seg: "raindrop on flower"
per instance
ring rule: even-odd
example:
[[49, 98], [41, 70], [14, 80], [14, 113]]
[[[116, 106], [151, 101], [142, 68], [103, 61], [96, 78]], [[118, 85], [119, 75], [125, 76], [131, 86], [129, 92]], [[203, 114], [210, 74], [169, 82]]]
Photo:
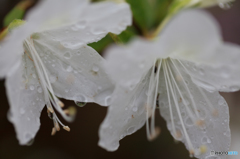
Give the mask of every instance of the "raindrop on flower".
[[92, 68], [92, 69], [94, 72], [98, 72], [99, 70], [99, 66], [98, 68], [95, 64]]
[[42, 93], [42, 89], [39, 85], [37, 88], [38, 93]]
[[64, 55], [64, 56], [66, 59], [70, 59], [71, 58], [71, 54], [68, 52], [67, 51]]
[[34, 143], [34, 138], [32, 139], [25, 145], [30, 146]]
[[127, 130], [127, 133], [130, 134], [131, 134], [135, 131], [135, 127], [133, 125], [131, 128], [130, 126]]
[[78, 101], [74, 101], [76, 105], [80, 107], [84, 107], [87, 103]]
[[30, 90], [34, 90], [34, 86], [32, 84], [30, 87]]

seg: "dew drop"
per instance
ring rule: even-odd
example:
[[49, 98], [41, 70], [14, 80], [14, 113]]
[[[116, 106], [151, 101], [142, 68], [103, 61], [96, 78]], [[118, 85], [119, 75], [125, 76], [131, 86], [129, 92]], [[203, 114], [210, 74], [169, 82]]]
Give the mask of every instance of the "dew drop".
[[238, 91], [239, 89], [239, 87], [237, 86], [231, 86], [230, 89], [232, 91]]
[[98, 86], [98, 90], [102, 90], [102, 87], [100, 86]]
[[137, 112], [138, 109], [135, 105], [135, 108], [134, 106], [132, 110], [135, 112]]
[[34, 90], [34, 86], [32, 84], [30, 87], [30, 90]]
[[81, 51], [79, 49], [76, 54], [79, 56], [80, 54], [81, 56]]
[[31, 146], [34, 142], [34, 139], [32, 139], [27, 143], [26, 144], [27, 146]]
[[99, 28], [94, 28], [92, 31], [92, 33], [97, 35], [105, 33], [103, 29]]
[[185, 125], [192, 126], [193, 124], [193, 122], [190, 117], [188, 117], [185, 122], [187, 124]]
[[83, 102], [87, 102], [87, 101], [86, 97], [80, 94], [81, 95], [76, 96], [77, 101], [76, 99], [76, 101]]
[[132, 134], [135, 130], [135, 127], [133, 125], [131, 128], [130, 126], [127, 130], [128, 135]]
[[84, 19], [83, 21], [79, 21], [76, 25], [76, 27], [80, 29], [84, 29], [86, 27], [86, 23], [87, 23]]
[[95, 65], [92, 67], [92, 69], [94, 72], [98, 72], [99, 71], [99, 67]]
[[203, 136], [201, 140], [202, 144], [212, 143], [211, 142], [211, 141], [208, 137], [204, 136], [204, 138]]
[[34, 77], [32, 78], [36, 78], [36, 74], [31, 75]]
[[73, 69], [71, 66], [67, 66], [66, 70], [67, 72], [71, 72]]
[[110, 105], [111, 101], [111, 96], [109, 96], [105, 98], [105, 103], [106, 105]]
[[57, 81], [57, 76], [53, 74], [51, 76], [50, 74], [49, 80], [50, 78], [50, 83], [53, 83]]
[[71, 58], [71, 54], [68, 52], [67, 51], [64, 55], [64, 56], [66, 59], [70, 59]]
[[37, 88], [38, 93], [42, 93], [42, 89], [39, 85]]
[[74, 101], [76, 105], [80, 107], [84, 107], [87, 103], [78, 101]]
[[224, 104], [224, 100], [223, 99], [219, 99], [218, 102], [219, 105], [223, 105]]

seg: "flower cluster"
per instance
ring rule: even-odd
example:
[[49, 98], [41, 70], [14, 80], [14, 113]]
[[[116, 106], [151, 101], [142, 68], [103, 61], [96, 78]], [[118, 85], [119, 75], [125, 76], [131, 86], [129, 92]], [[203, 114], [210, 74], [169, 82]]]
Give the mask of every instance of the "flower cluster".
[[212, 16], [196, 7], [207, 7], [218, 4], [222, 6], [229, 5], [230, 0], [175, 0], [172, 6], [178, 9], [164, 20], [152, 39], [136, 36], [127, 45], [111, 45], [105, 52], [105, 59], [88, 44], [99, 41], [109, 33], [114, 38], [132, 24], [132, 14], [129, 6], [125, 1], [91, 3], [87, 0], [43, 0], [27, 14], [25, 21], [19, 26], [11, 30], [1, 43], [0, 52], [0, 77], [6, 79], [6, 86], [10, 107], [8, 118], [14, 124], [20, 144], [26, 144], [34, 138], [40, 126], [39, 118], [44, 105], [53, 121], [52, 136], [62, 128], [70, 132], [70, 128], [60, 121], [55, 112], [60, 113], [65, 120], [72, 121], [75, 116], [75, 107], [64, 108], [64, 103], [58, 98], [62, 98], [78, 102], [94, 102], [104, 106], [109, 106], [107, 115], [99, 129], [99, 145], [110, 152], [118, 149], [120, 140], [126, 136], [131, 135], [146, 124], [147, 138], [153, 141], [160, 133], [160, 128], [155, 125], [155, 111], [157, 110], [166, 121], [169, 130], [174, 139], [183, 142], [191, 155], [200, 158], [208, 158], [211, 150], [225, 151], [229, 149], [231, 138], [230, 134], [228, 105], [219, 92], [232, 92], [240, 89], [240, 46], [222, 41], [220, 28]]

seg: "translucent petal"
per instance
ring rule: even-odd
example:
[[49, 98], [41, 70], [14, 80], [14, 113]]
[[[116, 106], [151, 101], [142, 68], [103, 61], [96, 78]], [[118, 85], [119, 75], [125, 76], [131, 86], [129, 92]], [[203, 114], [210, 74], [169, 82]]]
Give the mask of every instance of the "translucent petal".
[[[17, 28], [13, 29], [11, 33], [9, 34], [1, 44], [0, 51], [0, 78], [6, 75], [7, 73], [17, 61], [20, 61], [21, 56], [24, 51], [22, 46], [23, 44], [23, 40], [30, 36], [33, 32], [48, 28], [53, 28], [60, 25], [76, 22], [80, 18], [75, 16], [79, 14], [79, 10], [83, 10], [89, 2], [86, 0], [80, 0], [82, 1], [76, 0], [62, 1], [59, 4], [59, 0], [42, 0], [37, 6], [30, 10], [26, 16], [26, 24]], [[51, 6], [55, 6], [54, 8]]]
[[[186, 146], [189, 151], [194, 150], [196, 158], [203, 158], [210, 155], [210, 150], [221, 151], [228, 151], [230, 144], [231, 139], [230, 135], [229, 122], [229, 113], [228, 106], [224, 99], [218, 92], [205, 90], [195, 84], [185, 69], [177, 60], [173, 60], [174, 64], [169, 60], [171, 62], [168, 62], [173, 75], [170, 80], [166, 80], [170, 82], [173, 88], [173, 92], [169, 89], [171, 96], [171, 100], [170, 102], [172, 106], [173, 119], [170, 118], [170, 114], [169, 105], [166, 86], [166, 82], [163, 77], [164, 75], [160, 75], [161, 80], [160, 85], [160, 102], [159, 100], [161, 114], [167, 122], [167, 126], [173, 136], [178, 140], [182, 141]], [[187, 136], [189, 136], [189, 140], [191, 141], [193, 148], [190, 147], [187, 141]], [[188, 135], [184, 132], [183, 124], [185, 125], [186, 131]], [[182, 118], [183, 123], [182, 123], [180, 118]], [[177, 110], [177, 106], [178, 107], [180, 111]], [[176, 102], [173, 100], [176, 99]]]
[[13, 70], [8, 75], [6, 80], [6, 84], [7, 92], [10, 108], [9, 115], [8, 113], [8, 118], [14, 125], [17, 135], [18, 140], [21, 145], [25, 145], [34, 138], [40, 126], [40, 115], [45, 103], [43, 99], [43, 95], [41, 86], [38, 80], [38, 77], [35, 71], [33, 63], [25, 53], [23, 59], [23, 63], [16, 65]]
[[100, 139], [98, 144], [103, 148], [109, 151], [114, 151], [118, 149], [119, 145], [119, 140], [123, 139], [125, 136], [130, 135], [135, 132], [139, 129], [145, 124], [146, 120], [146, 103], [147, 97], [146, 92], [148, 88], [149, 79], [142, 79], [138, 86], [133, 89], [120, 86], [117, 87], [114, 92], [112, 98], [112, 102], [108, 109], [108, 113], [100, 127], [99, 131], [99, 135]]
[[240, 60], [240, 46], [232, 44], [225, 44], [220, 46], [216, 49], [212, 55], [207, 58], [203, 58], [198, 61], [197, 63], [193, 61], [188, 61], [184, 62], [185, 67], [188, 68], [189, 72], [195, 83], [202, 87], [211, 91], [211, 90], [215, 90], [229, 92], [236, 91], [240, 89], [240, 65], [238, 61], [239, 58]]
[[[56, 96], [72, 100], [84, 102], [95, 102], [101, 105], [109, 105], [109, 100], [112, 93], [114, 87], [111, 81], [102, 66], [105, 61], [94, 49], [85, 45], [79, 48], [72, 49], [66, 48], [59, 42], [48, 38], [43, 37], [49, 35], [42, 34], [37, 35], [38, 39], [34, 39], [34, 45], [42, 60], [45, 67], [46, 67], [49, 78]], [[44, 41], [41, 39], [45, 39]]]
[[[105, 65], [105, 67], [112, 79], [118, 83], [119, 85], [119, 83], [126, 86], [127, 87], [134, 87], [140, 80], [143, 75], [147, 73], [154, 63], [154, 61], [157, 57], [156, 52], [158, 52], [158, 47], [157, 43], [156, 43], [149, 41], [144, 40], [139, 38], [140, 39], [134, 39], [127, 47], [113, 46], [109, 48], [106, 52], [106, 54], [105, 58], [107, 61]], [[151, 49], [150, 53], [149, 49]]]
[[34, 27], [30, 24], [23, 24], [25, 25], [21, 26], [20, 27], [13, 30], [12, 31], [9, 36], [8, 35], [2, 43], [1, 41], [0, 50], [0, 78], [6, 76], [11, 69], [12, 69], [15, 64], [21, 61], [21, 56], [24, 51], [22, 45], [23, 47], [23, 40], [30, 35], [33, 28]]
[[37, 29], [37, 31], [42, 31], [48, 29], [52, 29], [57, 27], [63, 25], [71, 24], [79, 19], [79, 16], [86, 6], [88, 6], [89, 2], [88, 0], [80, 0], [82, 1], [76, 0], [65, 0], [61, 1], [57, 0], [42, 0], [33, 8], [27, 13], [26, 17], [26, 21], [32, 23], [37, 24], [35, 29]]
[[117, 4], [113, 2], [103, 2], [99, 3], [94, 3], [90, 4], [83, 8], [78, 10], [79, 12], [77, 15], [76, 21], [70, 25], [61, 26], [57, 28], [51, 29], [44, 32], [54, 39], [61, 42], [65, 47], [72, 48], [78, 47], [80, 45], [98, 41], [103, 38], [106, 34], [110, 32], [118, 34], [125, 30], [127, 26], [131, 24], [131, 12], [128, 4], [126, 3]]
[[198, 58], [203, 56], [206, 57], [210, 56], [211, 53], [213, 53], [212, 50], [215, 50], [217, 46], [221, 43], [221, 36], [219, 27], [213, 18], [207, 13], [203, 11], [199, 10], [188, 10], [181, 12], [175, 17], [172, 20], [159, 35], [158, 44], [159, 42], [159, 48], [158, 52], [160, 53], [164, 52], [168, 53], [168, 56], [183, 59], [193, 59], [197, 60]]

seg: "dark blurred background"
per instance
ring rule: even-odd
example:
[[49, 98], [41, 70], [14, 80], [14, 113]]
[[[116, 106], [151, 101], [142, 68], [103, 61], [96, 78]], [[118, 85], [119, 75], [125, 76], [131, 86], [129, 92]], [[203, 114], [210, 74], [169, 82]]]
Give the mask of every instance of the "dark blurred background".
[[[75, 159], [79, 158], [86, 159], [113, 159], [150, 159], [177, 159], [181, 158], [185, 159], [189, 159], [189, 154], [182, 143], [175, 143], [167, 129], [165, 121], [164, 121], [157, 112], [156, 124], [161, 127], [161, 134], [154, 142], [147, 142], [146, 136], [145, 127], [138, 131], [134, 134], [123, 139], [120, 143], [120, 148], [115, 152], [108, 152], [98, 146], [98, 129], [106, 114], [108, 108], [93, 104], [88, 104], [82, 108], [77, 108], [78, 112], [76, 120], [72, 123], [68, 124], [65, 122], [71, 129], [71, 133], [62, 130], [52, 137], [50, 133], [52, 128], [52, 122], [47, 115], [46, 108], [42, 111], [41, 120], [41, 126], [32, 146], [20, 146], [15, 136], [16, 136], [13, 126], [6, 118], [9, 106], [5, 91], [4, 80], [0, 80], [0, 100], [1, 104], [0, 115], [0, 159], [65, 159]], [[225, 41], [232, 42], [240, 45], [240, 1], [236, 1], [231, 9], [225, 10], [216, 7], [208, 9], [216, 18], [222, 27], [223, 36]], [[240, 92], [234, 93], [222, 93], [229, 105], [231, 119], [230, 124], [232, 132], [232, 146], [230, 150], [240, 152]], [[2, 22], [4, 17], [20, 0], [0, 0], [0, 21]], [[65, 105], [75, 105], [74, 102], [64, 100]], [[236, 156], [230, 156], [229, 159], [239, 159], [240, 155]]]

